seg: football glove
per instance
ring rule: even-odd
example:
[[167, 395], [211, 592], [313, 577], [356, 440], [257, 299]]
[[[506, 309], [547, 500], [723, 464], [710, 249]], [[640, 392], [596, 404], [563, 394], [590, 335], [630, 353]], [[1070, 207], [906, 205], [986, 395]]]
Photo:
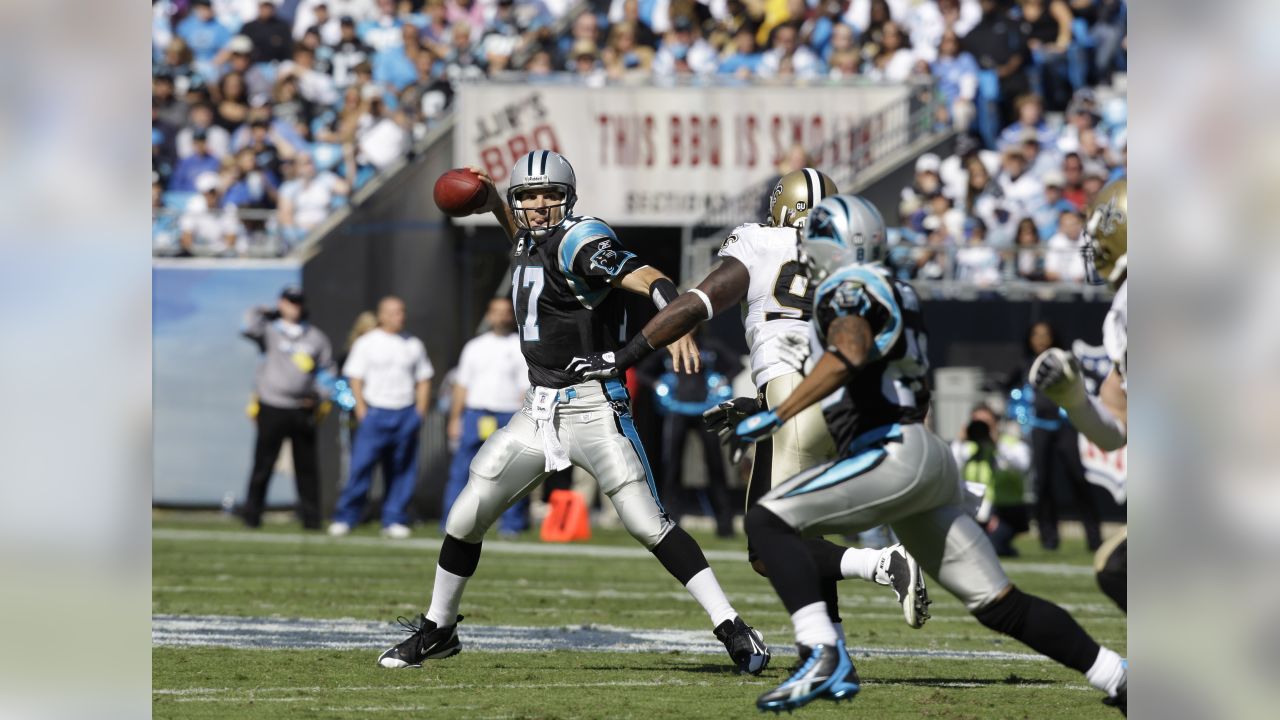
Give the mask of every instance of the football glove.
[[721, 442], [727, 442], [735, 427], [744, 419], [760, 411], [760, 407], [755, 398], [741, 397], [722, 402], [702, 414], [705, 429], [718, 435]]
[[784, 424], [775, 411], [771, 410], [755, 414], [738, 423], [730, 440], [731, 458], [734, 463], [739, 462], [747, 447], [774, 434]]
[[805, 374], [805, 365], [811, 353], [811, 349], [807, 333], [792, 331], [779, 336], [777, 340], [776, 351], [780, 360], [794, 369], [801, 374]]
[[579, 357], [574, 357], [565, 369], [583, 380], [607, 379], [616, 377], [623, 372], [617, 365], [615, 353], [611, 351], [602, 353], [593, 353]]
[[1080, 364], [1073, 354], [1057, 348], [1050, 348], [1039, 355], [1031, 366], [1029, 373], [1029, 380], [1033, 387], [1060, 406], [1066, 408], [1075, 408], [1086, 401], [1086, 394]]

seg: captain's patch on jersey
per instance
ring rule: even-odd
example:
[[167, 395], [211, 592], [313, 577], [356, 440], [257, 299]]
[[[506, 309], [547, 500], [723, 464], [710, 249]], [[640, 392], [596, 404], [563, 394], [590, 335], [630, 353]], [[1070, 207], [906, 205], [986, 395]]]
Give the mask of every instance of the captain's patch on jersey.
[[625, 251], [620, 252], [612, 248], [609, 240], [602, 240], [588, 262], [591, 268], [601, 270], [611, 277], [616, 276], [621, 270], [627, 259], [635, 255]]

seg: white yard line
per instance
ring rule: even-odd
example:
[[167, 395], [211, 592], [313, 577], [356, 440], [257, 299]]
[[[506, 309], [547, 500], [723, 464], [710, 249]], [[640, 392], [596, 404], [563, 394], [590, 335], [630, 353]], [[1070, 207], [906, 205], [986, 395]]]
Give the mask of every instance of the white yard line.
[[[278, 544], [297, 544], [314, 546], [398, 548], [438, 551], [442, 541], [434, 538], [412, 538], [404, 540], [390, 540], [373, 537], [332, 538], [317, 534], [195, 530], [162, 528], [152, 530], [152, 539], [173, 541]], [[483, 544], [485, 551], [499, 554], [617, 559], [652, 559], [651, 553], [639, 547], [511, 542], [491, 539]], [[1012, 574], [1040, 574], [1070, 576], [1085, 576], [1094, 574], [1090, 566], [1010, 561], [1002, 564]], [[746, 551], [708, 550], [704, 553], [709, 560], [746, 562]]]
[[[227, 647], [245, 649], [357, 649], [372, 652], [385, 647], [402, 637], [399, 626], [387, 623], [353, 620], [259, 618], [247, 617], [154, 615], [152, 621], [153, 645], [184, 647]], [[468, 625], [463, 623], [460, 634], [467, 650], [485, 652], [545, 652], [557, 650], [602, 652], [678, 652], [719, 655], [725, 651], [709, 631], [628, 628], [605, 625], [537, 627]], [[1043, 661], [1043, 657], [1035, 654], [995, 651], [853, 646], [849, 648], [856, 657], [888, 657], [1022, 661]], [[789, 643], [777, 643], [774, 649], [777, 655], [795, 654]]]

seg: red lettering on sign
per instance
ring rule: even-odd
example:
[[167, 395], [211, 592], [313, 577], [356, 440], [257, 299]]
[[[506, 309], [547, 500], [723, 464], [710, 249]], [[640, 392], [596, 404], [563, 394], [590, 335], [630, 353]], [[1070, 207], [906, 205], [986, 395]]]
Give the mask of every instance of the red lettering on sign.
[[756, 134], [758, 123], [757, 117], [754, 114], [746, 115], [745, 129], [746, 149], [746, 166], [749, 168], [755, 168], [757, 164], [758, 158], [756, 143]]
[[504, 178], [511, 168], [506, 162], [501, 148], [497, 147], [489, 147], [481, 150], [480, 155], [481, 163], [490, 177], [497, 179]]
[[681, 162], [682, 124], [679, 116], [671, 116], [669, 121], [670, 135], [670, 165], [673, 167], [679, 166]]
[[645, 115], [643, 123], [644, 128], [643, 133], [644, 155], [644, 165], [651, 168], [655, 162], [655, 145], [653, 136], [655, 123], [652, 115]]
[[716, 168], [720, 167], [720, 151], [721, 145], [720, 122], [718, 115], [711, 115], [709, 119], [709, 125], [708, 134], [709, 146], [708, 159], [711, 166]]
[[610, 136], [609, 129], [609, 116], [602, 114], [597, 116], [597, 121], [600, 131], [600, 139], [599, 156], [603, 165], [608, 165], [608, 152], [610, 143], [609, 140]]
[[525, 136], [517, 134], [509, 138], [507, 142], [509, 152], [512, 164], [519, 158], [527, 154], [530, 150], [529, 143]]
[[692, 167], [697, 167], [701, 160], [701, 131], [702, 125], [701, 118], [697, 116], [693, 116], [689, 118], [690, 131], [689, 134], [689, 165]]
[[783, 146], [783, 139], [781, 135], [783, 120], [781, 116], [773, 115], [770, 121], [770, 135], [773, 142], [773, 155], [770, 164], [777, 166], [782, 160], [785, 150]]
[[547, 149], [559, 153], [561, 149], [553, 129], [550, 125], [544, 124], [535, 127], [531, 134], [534, 146], [540, 149]]

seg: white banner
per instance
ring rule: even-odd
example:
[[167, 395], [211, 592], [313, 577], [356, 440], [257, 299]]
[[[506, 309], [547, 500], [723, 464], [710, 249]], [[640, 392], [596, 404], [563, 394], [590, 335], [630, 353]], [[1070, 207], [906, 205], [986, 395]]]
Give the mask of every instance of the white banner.
[[[531, 149], [552, 149], [564, 155], [574, 167], [578, 182], [577, 214], [597, 216], [615, 225], [677, 226], [690, 224], [753, 185], [763, 186], [777, 176], [776, 166], [796, 142], [813, 152], [841, 133], [856, 136], [884, 132], [887, 128], [870, 126], [907, 122], [907, 112], [874, 115], [896, 103], [904, 107], [905, 86], [749, 87], [607, 87], [465, 84], [459, 88], [453, 159], [458, 166], [471, 164], [486, 168], [504, 193], [512, 165]], [[836, 145], [814, 161], [819, 168], [845, 160]], [[467, 224], [490, 222], [492, 218], [472, 217], [461, 220]]]

